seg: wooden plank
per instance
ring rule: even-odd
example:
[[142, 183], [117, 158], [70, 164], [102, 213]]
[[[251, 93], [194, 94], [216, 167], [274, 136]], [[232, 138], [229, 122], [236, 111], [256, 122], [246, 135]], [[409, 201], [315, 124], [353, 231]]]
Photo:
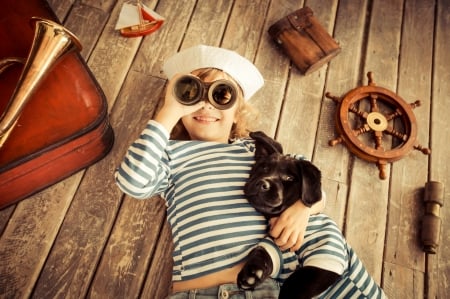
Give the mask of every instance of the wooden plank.
[[251, 61], [254, 61], [261, 39], [263, 39], [267, 37], [264, 27], [265, 18], [270, 0], [253, 0], [249, 1], [243, 0], [236, 0], [233, 6], [229, 20], [223, 39], [222, 46], [234, 50]]
[[15, 205], [11, 205], [11, 206], [4, 208], [0, 210], [0, 239], [5, 229], [8, 224], [10, 218], [14, 211], [15, 207]]
[[[43, 270], [34, 294], [35, 298], [51, 298], [63, 294], [70, 297], [84, 297], [88, 290], [93, 276], [117, 215], [121, 200], [122, 194], [115, 184], [112, 174], [121, 160], [129, 145], [137, 136], [154, 110], [156, 100], [147, 92], [141, 90], [142, 94], [131, 86], [128, 91], [132, 90], [133, 94], [126, 93], [120, 99], [111, 117], [111, 123], [115, 130], [116, 140], [122, 140], [116, 143], [108, 156], [88, 169], [69, 210], [66, 215], [64, 222]], [[136, 73], [135, 77], [130, 77], [130, 84], [151, 88], [157, 92], [161, 92], [163, 85], [160, 80], [150, 80], [148, 76], [142, 76]], [[136, 105], [135, 99], [139, 99], [140, 104]]]
[[109, 109], [111, 110], [120, 90], [143, 37], [129, 38], [122, 37], [118, 31], [114, 29], [118, 17], [124, 0], [121, 0], [116, 2], [106, 25], [101, 33], [97, 43], [90, 56], [88, 61], [88, 65], [104, 92], [108, 103]]
[[148, 276], [141, 295], [142, 298], [165, 298], [170, 293], [172, 276], [172, 258], [173, 244], [170, 226], [166, 221], [161, 232], [157, 247], [152, 262], [151, 266], [148, 272]]
[[[383, 280], [384, 278], [383, 288], [385, 292], [388, 296], [388, 298], [401, 298], [420, 299], [424, 298], [423, 290], [424, 280], [424, 273], [420, 271], [412, 270], [387, 262], [384, 262], [384, 270]], [[400, 287], [405, 293], [403, 294], [395, 288]]]
[[[290, 72], [289, 83], [286, 89], [286, 93], [278, 125], [276, 137], [282, 144], [287, 152], [300, 153], [312, 160], [313, 150], [316, 140], [316, 134], [319, 121], [320, 108], [323, 95], [327, 65], [325, 65], [317, 71], [305, 76], [300, 73], [297, 68], [293, 66]], [[314, 16], [321, 24], [326, 31], [332, 35], [337, 7], [337, 0], [330, 4], [330, 1], [316, 1], [309, 6], [313, 10]]]
[[[208, 5], [208, 0], [199, 0], [196, 5], [184, 37], [183, 39], [182, 50], [200, 44], [216, 46], [220, 46], [226, 26], [227, 26], [231, 9], [233, 5], [233, 1], [222, 0], [220, 1], [215, 1], [215, 5]], [[208, 23], [204, 21], [208, 19]]]
[[450, 61], [450, 3], [445, 0], [437, 0], [437, 6], [434, 50], [433, 73], [432, 100], [431, 115], [431, 134], [430, 138], [431, 142], [432, 153], [430, 161], [430, 180], [439, 181], [445, 185], [444, 205], [441, 209], [441, 214], [442, 223], [440, 237], [440, 244], [436, 255], [427, 255], [427, 289], [426, 298], [448, 298], [450, 295], [449, 283], [450, 279], [450, 266], [448, 259], [450, 252], [450, 217], [450, 175], [448, 142], [450, 135], [449, 119], [450, 109], [448, 98], [450, 94], [450, 72], [447, 61]]
[[101, 32], [109, 17], [109, 13], [90, 6], [75, 4], [72, 9], [72, 10], [65, 23], [65, 27], [75, 34], [79, 39], [83, 47], [81, 54], [85, 60], [88, 60], [90, 55], [94, 48]]
[[[104, 0], [100, 1], [96, 0], [82, 0], [80, 1], [79, 1], [81, 5], [89, 6], [97, 10], [100, 10], [104, 12], [111, 12], [112, 9], [116, 3], [116, 1], [112, 0]], [[147, 5], [149, 1], [143, 1], [141, 2]]]
[[76, 189], [77, 184], [72, 183], [79, 181], [82, 174], [82, 171], [64, 181], [49, 188], [44, 191], [18, 203], [14, 213], [9, 222], [0, 240], [0, 298], [25, 298], [29, 297], [38, 278], [39, 274], [48, 254], [51, 250], [53, 241], [57, 234]]
[[112, 182], [105, 182], [105, 173], [111, 173], [113, 168], [110, 156], [89, 169], [85, 174], [85, 178], [79, 189], [65, 218], [58, 236], [42, 271], [33, 295], [36, 298], [51, 298], [61, 296], [67, 296], [80, 298], [85, 296], [96, 265], [111, 228], [112, 223], [116, 216], [121, 194], [116, 190], [112, 188]]
[[[425, 256], [418, 241], [420, 237], [420, 224], [423, 207], [423, 184], [427, 180], [428, 158], [417, 151], [413, 151], [401, 160], [394, 163], [391, 168], [391, 182], [386, 244], [385, 251], [385, 265], [390, 264], [383, 273], [392, 272], [396, 275], [385, 275], [384, 284], [391, 292], [389, 296], [396, 297], [421, 298], [424, 290], [424, 283], [405, 284], [406, 280], [413, 278], [423, 278], [425, 270]], [[403, 28], [401, 42], [400, 62], [397, 94], [407, 102], [412, 102], [418, 99], [422, 100], [422, 105], [413, 111], [417, 120], [418, 132], [417, 141], [424, 146], [428, 146], [431, 77], [434, 17], [434, 1], [406, 0], [404, 8]]]
[[183, 37], [192, 15], [196, 0], [185, 0], [177, 1], [176, 5], [171, 1], [160, 1], [155, 9], [157, 13], [165, 17], [165, 21], [162, 27], [157, 31], [145, 37], [139, 51], [136, 55], [135, 61], [131, 67], [132, 70], [157, 77], [166, 77], [162, 73], [162, 66], [166, 58], [171, 56], [178, 51], [183, 40]]
[[47, 0], [47, 1], [51, 7], [61, 23], [63, 23], [71, 8], [75, 0]]
[[276, 130], [284, 96], [291, 63], [289, 59], [268, 35], [267, 31], [269, 27], [283, 17], [297, 9], [301, 8], [302, 2], [285, 0], [283, 1], [273, 1], [269, 7], [265, 20], [260, 41], [255, 60], [255, 64], [262, 74], [265, 80], [265, 84], [263, 88], [254, 95], [250, 103], [257, 108], [260, 114], [260, 118], [257, 124], [250, 129], [264, 131], [270, 136], [275, 137]]
[[[326, 75], [328, 65], [324, 65], [318, 70], [304, 77], [293, 65], [290, 71], [289, 82], [287, 86], [285, 96], [277, 130], [276, 139], [281, 142], [286, 153], [296, 153], [304, 155], [314, 163], [313, 154], [315, 145], [322, 142], [316, 139], [318, 128]], [[345, 203], [345, 197], [346, 193], [338, 192], [335, 188], [335, 183], [325, 178], [323, 180], [323, 187], [329, 198], [326, 209], [327, 213], [339, 223], [342, 228]], [[334, 28], [337, 5], [337, 1], [315, 1], [311, 3], [306, 2], [305, 5], [309, 6], [313, 11], [315, 17], [327, 32], [332, 36]]]
[[[386, 218], [389, 189], [389, 180], [379, 180], [379, 172], [376, 166], [361, 159], [355, 157], [351, 177], [351, 185], [349, 193], [348, 213], [346, 223], [346, 236], [371, 274], [377, 282], [381, 283], [381, 277], [385, 236]], [[403, 0], [391, 1], [386, 0], [373, 2], [370, 21], [365, 62], [363, 69], [365, 74], [369, 71], [373, 72], [375, 80], [378, 84], [392, 90], [396, 90], [397, 74], [398, 67], [397, 60], [399, 56], [401, 25], [403, 10]]]
[[[124, 201], [110, 237], [104, 251], [89, 292], [89, 297], [94, 298], [139, 298], [140, 293], [147, 271], [151, 258], [155, 255], [153, 259], [162, 265], [166, 266], [166, 261], [172, 259], [169, 251], [168, 256], [160, 257], [153, 253], [157, 249], [161, 249], [159, 238], [161, 228], [165, 222], [165, 206], [163, 200], [157, 197], [147, 200], [138, 200], [127, 197]], [[166, 282], [166, 291], [170, 282], [170, 276]], [[162, 297], [147, 297], [150, 298], [164, 298]], [[170, 275], [171, 273], [170, 268], [168, 268]], [[170, 231], [169, 236], [171, 240]]]
[[[350, 182], [348, 182], [350, 163], [350, 155], [345, 146], [341, 145], [330, 147], [327, 142], [336, 137], [335, 120], [337, 106], [330, 98], [322, 97], [320, 115], [317, 131], [313, 162], [321, 169], [324, 188], [327, 194], [327, 205], [325, 210], [338, 224], [344, 232], [344, 225], [347, 202], [347, 196]], [[352, 1], [340, 1], [337, 12], [334, 29], [334, 38], [339, 42], [342, 49], [340, 54], [331, 61], [327, 69], [325, 90], [336, 96], [343, 96], [345, 92], [356, 87], [358, 83], [361, 59], [361, 50], [363, 46], [364, 27], [366, 15], [367, 1], [356, 2]], [[323, 76], [319, 71], [318, 75]]]
[[[337, 13], [334, 35], [335, 39], [339, 42], [342, 49], [341, 53], [331, 61], [328, 69], [326, 85], [326, 91], [338, 97], [342, 96], [348, 91], [356, 87], [358, 83], [360, 73], [361, 53], [361, 49], [363, 49], [363, 39], [365, 19], [366, 17], [367, 1], [360, 1], [356, 3], [353, 1], [340, 1]], [[336, 137], [335, 118], [337, 107], [333, 101], [324, 97], [322, 104], [317, 135], [317, 143], [314, 153], [314, 161], [322, 171], [324, 177], [332, 181], [348, 184], [349, 153], [345, 146], [341, 145], [330, 147], [327, 142]]]
[[[159, 200], [154, 199], [145, 201], [130, 199], [124, 201], [120, 208], [120, 212], [115, 222], [113, 230], [106, 245], [93, 282], [90, 288], [90, 296], [96, 297], [100, 295], [111, 298], [124, 297], [138, 297], [146, 272], [148, 264], [157, 243], [160, 228], [164, 220], [165, 208]], [[144, 128], [150, 116], [154, 113], [159, 97], [154, 97], [162, 92], [165, 81], [160, 79], [136, 72], [130, 72], [124, 87], [114, 108], [113, 113], [117, 120], [114, 127], [119, 131], [116, 136], [122, 140], [121, 149], [115, 158], [115, 168], [119, 165], [128, 147], [139, 135]], [[118, 189], [117, 185], [109, 188]]]
[[[257, 53], [264, 56], [264, 52], [260, 54], [260, 41], [265, 40], [261, 37], [265, 34], [264, 24], [269, 2], [268, 0], [254, 0], [250, 1], [238, 0], [234, 3], [221, 46], [235, 51], [249, 60], [255, 63], [256, 66], [262, 74], [265, 79], [266, 77], [264, 71], [257, 63], [255, 57]], [[250, 102], [254, 105], [261, 111], [262, 118], [266, 120], [273, 115], [272, 111], [269, 113], [265, 113], [262, 108], [261, 102], [259, 97], [262, 93], [260, 89], [252, 98]], [[271, 110], [273, 108], [272, 98], [264, 96], [262, 100], [266, 99], [270, 99]], [[264, 130], [264, 126], [257, 129]], [[268, 104], [266, 100], [264, 105]], [[266, 87], [262, 88], [267, 91]]]

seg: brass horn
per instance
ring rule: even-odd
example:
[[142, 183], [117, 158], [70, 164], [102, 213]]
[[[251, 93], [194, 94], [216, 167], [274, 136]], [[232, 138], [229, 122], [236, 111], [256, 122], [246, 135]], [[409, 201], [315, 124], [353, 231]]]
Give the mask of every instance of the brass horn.
[[[42, 80], [61, 57], [70, 52], [75, 50], [80, 51], [82, 48], [81, 44], [76, 36], [61, 25], [49, 20], [37, 17], [32, 17], [31, 21], [35, 23], [35, 34], [28, 57], [25, 62], [20, 78], [4, 112], [0, 118], [0, 148], [1, 148], [15, 126], [22, 111], [33, 94], [40, 84]], [[20, 59], [14, 58], [6, 58], [0, 62], [0, 72], [4, 70], [7, 66], [20, 61]]]

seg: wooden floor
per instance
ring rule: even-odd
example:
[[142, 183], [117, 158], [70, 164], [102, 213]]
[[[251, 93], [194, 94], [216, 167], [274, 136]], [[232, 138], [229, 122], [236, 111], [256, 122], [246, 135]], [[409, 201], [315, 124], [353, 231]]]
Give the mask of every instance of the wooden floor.
[[[304, 153], [322, 170], [324, 188], [328, 195], [327, 213], [336, 220], [370, 272], [382, 286], [390, 298], [450, 298], [450, 203], [448, 199], [450, 183], [449, 127], [450, 103], [450, 2], [446, 0], [317, 0], [311, 1], [291, 0], [154, 0], [142, 1], [167, 19], [161, 30], [142, 38], [123, 39], [114, 28], [123, 0], [52, 0], [51, 5], [62, 22], [79, 37], [84, 47], [81, 53], [105, 93], [116, 138], [115, 145], [107, 157], [85, 170], [13, 206], [0, 210], [0, 298], [165, 298], [170, 282], [170, 259], [171, 243], [165, 219], [164, 205], [160, 199], [140, 201], [125, 197], [115, 186], [112, 175], [129, 145], [138, 135], [154, 112], [166, 81], [160, 69], [164, 59], [181, 49], [201, 43], [231, 48], [255, 62], [266, 79], [266, 85], [252, 100], [264, 116], [257, 128], [277, 138], [289, 153]], [[372, 70], [376, 84], [395, 92], [408, 102], [420, 99], [423, 105], [414, 110], [418, 125], [418, 142], [432, 149], [431, 157], [414, 151], [388, 167], [388, 180], [379, 180], [377, 167], [354, 156], [342, 144], [330, 148], [328, 141], [336, 137], [334, 119], [337, 105], [323, 94], [328, 91], [337, 96], [368, 82], [365, 74]], [[340, 43], [343, 51], [327, 65], [307, 76], [302, 76], [269, 38], [266, 30], [273, 22], [304, 5], [310, 6], [322, 24]], [[446, 200], [440, 214], [443, 222], [439, 251], [436, 255], [425, 255], [421, 248], [420, 230], [423, 207], [423, 186], [429, 180], [441, 181], [447, 187]]]

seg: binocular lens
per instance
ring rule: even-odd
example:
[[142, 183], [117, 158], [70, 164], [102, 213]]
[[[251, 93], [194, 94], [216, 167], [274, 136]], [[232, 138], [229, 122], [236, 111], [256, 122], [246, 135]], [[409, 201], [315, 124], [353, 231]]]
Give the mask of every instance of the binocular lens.
[[216, 108], [222, 110], [227, 109], [234, 105], [237, 98], [237, 90], [235, 86], [231, 81], [225, 80], [218, 80], [211, 83], [205, 83], [195, 76], [187, 75], [179, 78], [174, 85], [174, 95], [179, 102], [185, 105], [193, 105], [207, 98], [209, 102]]
[[227, 105], [236, 97], [234, 89], [229, 85], [223, 83], [219, 83], [219, 84], [211, 86], [211, 96], [215, 103], [219, 105]]
[[190, 76], [184, 76], [179, 79], [176, 83], [174, 88], [174, 92], [176, 97], [179, 102], [185, 105], [192, 105], [198, 102], [201, 98], [201, 93], [202, 87], [198, 81], [194, 78]]

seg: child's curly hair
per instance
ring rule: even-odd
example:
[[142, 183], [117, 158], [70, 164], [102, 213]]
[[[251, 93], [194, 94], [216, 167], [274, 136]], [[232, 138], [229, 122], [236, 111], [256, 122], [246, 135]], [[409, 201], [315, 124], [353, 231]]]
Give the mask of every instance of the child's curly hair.
[[[238, 90], [238, 96], [236, 104], [239, 105], [236, 111], [236, 121], [233, 125], [230, 134], [229, 139], [235, 139], [244, 138], [249, 136], [250, 128], [249, 129], [250, 124], [255, 124], [258, 117], [256, 109], [245, 101], [241, 87]], [[204, 68], [193, 71], [192, 74], [198, 76], [202, 80], [209, 76], [214, 76], [219, 72], [223, 74], [226, 79], [234, 82], [238, 87], [239, 85], [231, 76], [224, 72], [218, 69], [212, 68]], [[172, 131], [170, 138], [180, 140], [188, 140], [190, 139], [189, 135], [180, 119]]]

